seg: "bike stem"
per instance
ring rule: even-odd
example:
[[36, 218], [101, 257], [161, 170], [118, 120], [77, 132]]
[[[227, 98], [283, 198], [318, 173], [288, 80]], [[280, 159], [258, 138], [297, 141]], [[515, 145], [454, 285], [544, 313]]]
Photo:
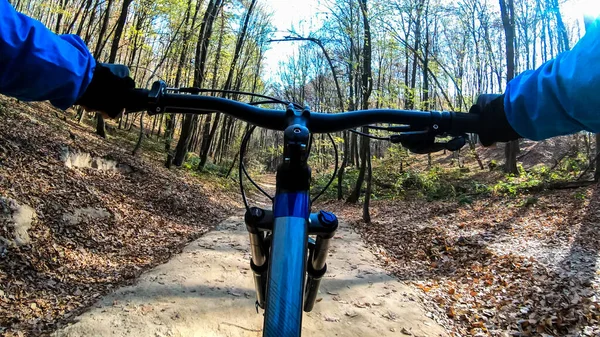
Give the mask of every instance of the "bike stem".
[[[302, 311], [311, 311], [316, 300], [320, 281], [327, 269], [326, 260], [330, 240], [333, 236], [338, 225], [336, 216], [329, 212], [310, 213], [310, 191], [311, 171], [308, 164], [310, 133], [307, 126], [310, 115], [308, 108], [298, 111], [291, 104], [286, 111], [287, 127], [284, 132], [284, 162], [277, 168], [276, 193], [273, 203], [273, 211], [253, 207], [247, 210], [245, 220], [250, 238], [252, 258], [251, 262], [257, 294], [257, 305], [265, 309], [263, 336], [300, 336], [301, 331]], [[308, 237], [313, 234], [317, 236], [316, 242], [309, 248]], [[269, 232], [273, 233], [269, 236], [264, 235]]]

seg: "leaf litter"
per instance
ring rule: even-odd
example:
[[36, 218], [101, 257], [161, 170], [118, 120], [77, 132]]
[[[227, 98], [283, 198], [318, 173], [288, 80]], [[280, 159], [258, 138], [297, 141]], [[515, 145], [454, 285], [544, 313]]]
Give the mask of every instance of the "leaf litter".
[[[419, 288], [427, 307], [436, 309], [431, 315], [455, 336], [475, 335], [488, 336], [600, 336], [599, 317], [600, 313], [599, 274], [597, 263], [600, 250], [600, 190], [594, 186], [588, 188], [537, 193], [537, 204], [524, 206], [519, 200], [496, 197], [477, 201], [469, 205], [448, 202], [376, 201], [371, 211], [372, 223], [366, 224], [359, 220], [357, 208], [336, 204], [340, 217], [353, 220], [352, 225], [370, 245], [384, 267], [400, 279]], [[586, 200], [580, 200], [583, 193]]]
[[[106, 293], [119, 286], [132, 283], [143, 271], [166, 261], [181, 250], [186, 244], [209, 230], [211, 225], [226, 217], [229, 210], [215, 202], [215, 190], [177, 172], [163, 169], [159, 163], [131, 156], [123, 146], [97, 137], [89, 127], [55, 118], [46, 104], [22, 104], [0, 97], [0, 197], [13, 199], [34, 209], [37, 216], [27, 231], [31, 241], [25, 245], [8, 244], [16, 238], [6, 223], [0, 224], [0, 316], [1, 334], [11, 336], [47, 334], [84, 310]], [[126, 166], [128, 170], [101, 170], [90, 168], [67, 167], [60, 157], [65, 148], [78, 152], [84, 152], [98, 158], [106, 158]], [[90, 207], [106, 211], [107, 216], [98, 218], [82, 216], [76, 221], [69, 221], [71, 215]], [[149, 307], [142, 307], [142, 311], [150, 311]]]

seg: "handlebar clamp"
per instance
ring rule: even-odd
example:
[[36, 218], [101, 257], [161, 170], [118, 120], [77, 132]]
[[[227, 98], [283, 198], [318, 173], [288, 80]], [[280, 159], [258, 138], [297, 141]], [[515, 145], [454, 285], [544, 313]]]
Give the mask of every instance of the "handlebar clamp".
[[166, 91], [168, 87], [164, 81], [155, 81], [152, 86], [148, 94], [148, 115], [154, 115], [159, 114], [164, 112], [165, 107], [161, 103], [161, 99]]

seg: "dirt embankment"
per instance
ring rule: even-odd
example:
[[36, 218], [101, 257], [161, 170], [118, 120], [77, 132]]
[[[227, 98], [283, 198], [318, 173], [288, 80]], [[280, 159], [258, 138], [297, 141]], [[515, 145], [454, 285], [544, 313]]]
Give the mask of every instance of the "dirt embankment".
[[206, 232], [231, 212], [219, 203], [219, 194], [209, 185], [204, 186], [180, 173], [163, 169], [160, 164], [134, 157], [115, 140], [107, 141], [94, 135], [89, 128], [70, 121], [57, 118], [46, 104], [24, 104], [0, 97], [0, 208], [2, 212], [0, 230], [0, 335], [35, 335], [54, 330], [56, 326], [78, 314], [116, 286], [129, 283], [144, 271], [166, 261], [193, 239]]

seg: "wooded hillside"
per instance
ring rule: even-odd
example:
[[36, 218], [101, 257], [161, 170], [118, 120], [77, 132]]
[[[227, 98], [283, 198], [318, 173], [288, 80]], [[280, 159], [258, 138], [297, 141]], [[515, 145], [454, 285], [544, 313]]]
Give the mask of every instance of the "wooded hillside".
[[[579, 1], [529, 0], [515, 3], [511, 0], [463, 0], [451, 3], [422, 0], [368, 1], [329, 0], [315, 5], [324, 10], [315, 13], [316, 24], [306, 36], [301, 36], [290, 27], [282, 36], [281, 27], [274, 27], [271, 22], [273, 17], [268, 1], [182, 0], [55, 0], [11, 0], [16, 9], [40, 20], [59, 34], [79, 34], [100, 62], [128, 64], [139, 87], [148, 87], [154, 80], [161, 79], [174, 87], [192, 86], [233, 92], [214, 94], [245, 101], [251, 98], [234, 92], [244, 91], [271, 95], [310, 106], [314, 111], [325, 112], [372, 108], [434, 109], [466, 112], [479, 93], [501, 93], [509, 79], [523, 71], [534, 68], [572, 46], [584, 32], [580, 18], [563, 19], [561, 9], [580, 5]], [[221, 166], [228, 172], [235, 161], [242, 135], [247, 128], [242, 122], [221, 115], [181, 116], [167, 114], [149, 118], [129, 114], [118, 121], [118, 128], [131, 129], [131, 124], [146, 121], [141, 131], [164, 139], [167, 166], [182, 166], [187, 159], [195, 169], [203, 170], [207, 164]], [[338, 175], [338, 198], [355, 202], [359, 199], [364, 178], [371, 182], [370, 157], [383, 158], [388, 152], [389, 144], [373, 143], [355, 133], [343, 132], [334, 138], [341, 151], [341, 168]], [[282, 139], [280, 134], [263, 130], [254, 135], [249, 157], [254, 157], [257, 169], [271, 171], [276, 168]], [[287, 43], [298, 51], [275, 69], [265, 69], [265, 55], [273, 43]], [[325, 136], [314, 140], [316, 172], [330, 170], [333, 148]], [[505, 172], [517, 173], [518, 143], [507, 145]], [[347, 166], [360, 168], [350, 195], [345, 195], [342, 187]], [[96, 116], [97, 133], [106, 137], [105, 123], [101, 116]], [[585, 136], [587, 153], [593, 157], [589, 137]], [[473, 139], [470, 150], [479, 162]], [[85, 111], [79, 110], [80, 122], [85, 116]]]
[[[268, 95], [310, 106], [314, 112], [331, 112], [375, 108], [387, 108], [467, 112], [479, 93], [502, 93], [510, 79], [570, 49], [586, 31], [582, 19], [568, 14], [581, 7], [580, 0], [469, 0], [447, 1], [417, 0], [326, 0], [315, 3], [315, 22], [301, 29], [276, 26], [271, 6], [268, 0], [9, 0], [16, 9], [39, 20], [56, 33], [80, 35], [98, 61], [128, 65], [138, 87], [149, 87], [154, 80], [163, 80], [171, 87], [197, 87], [215, 91], [204, 93], [251, 103], [253, 98], [243, 92]], [[313, 135], [310, 161], [315, 194], [329, 182], [338, 149], [340, 164], [331, 188], [321, 198], [363, 205], [361, 220], [358, 206], [334, 202], [326, 204], [347, 218], [380, 257], [386, 271], [418, 286], [442, 321], [449, 320], [456, 335], [599, 335], [596, 262], [599, 250], [597, 220], [598, 139], [588, 131], [539, 142], [523, 140], [486, 148], [479, 146], [475, 135], [461, 151], [419, 155], [385, 141], [391, 133], [366, 127], [332, 135]], [[0, 334], [45, 334], [67, 321], [114, 287], [131, 282], [143, 270], [164, 261], [191, 239], [211, 230], [211, 225], [230, 211], [232, 192], [214, 188], [212, 178], [227, 189], [239, 182], [236, 169], [242, 139], [252, 126], [221, 114], [190, 115], [131, 113], [110, 122], [79, 107], [64, 113], [41, 103], [24, 103], [0, 96], [0, 194], [6, 225], [21, 211], [20, 204], [31, 206], [39, 218], [30, 220], [24, 236], [10, 224], [0, 228]], [[283, 133], [258, 128], [250, 139], [244, 164], [252, 174], [272, 176], [281, 160]], [[267, 59], [275, 44], [289, 46], [292, 54], [273, 69]], [[94, 158], [81, 168], [62, 157], [67, 151], [86, 153]], [[109, 160], [110, 170], [96, 168], [101, 160]]]

